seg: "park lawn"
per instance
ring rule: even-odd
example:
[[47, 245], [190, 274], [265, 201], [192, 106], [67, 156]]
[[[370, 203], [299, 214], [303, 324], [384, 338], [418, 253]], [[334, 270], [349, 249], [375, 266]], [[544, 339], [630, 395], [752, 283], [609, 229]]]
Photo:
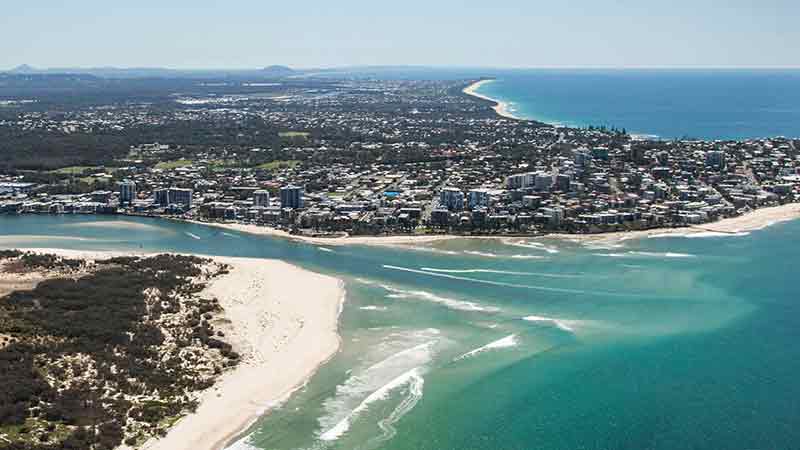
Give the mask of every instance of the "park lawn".
[[50, 171], [51, 173], [73, 175], [81, 174], [87, 171], [94, 171], [107, 170], [102, 167], [96, 166], [69, 166]]
[[156, 164], [155, 168], [157, 169], [170, 170], [178, 168], [191, 166], [194, 162], [188, 159], [177, 159], [179, 160], [167, 161], [162, 161]]
[[235, 168], [240, 166], [235, 159], [215, 159], [206, 161], [204, 163], [209, 170], [215, 171], [219, 171], [228, 168]]
[[276, 160], [256, 166], [256, 169], [275, 171], [282, 168], [293, 168], [297, 166], [300, 162], [299, 160]]

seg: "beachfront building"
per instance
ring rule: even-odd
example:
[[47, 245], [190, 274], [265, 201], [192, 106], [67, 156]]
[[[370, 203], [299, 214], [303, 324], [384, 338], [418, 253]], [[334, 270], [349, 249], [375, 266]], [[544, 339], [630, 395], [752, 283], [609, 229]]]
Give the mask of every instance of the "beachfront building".
[[469, 191], [468, 196], [468, 205], [470, 209], [474, 209], [480, 207], [486, 207], [490, 206], [490, 195], [488, 190], [482, 189], [474, 189]]
[[289, 185], [280, 188], [280, 202], [282, 208], [302, 209], [304, 205], [304, 189], [301, 187], [293, 185]]
[[565, 215], [565, 211], [563, 207], [555, 206], [557, 207], [545, 208], [541, 208], [539, 213], [546, 219], [548, 225], [552, 227], [558, 227], [563, 222]]
[[169, 205], [169, 190], [165, 188], [161, 189], [157, 189], [153, 191], [154, 203], [161, 206], [165, 206]]
[[449, 187], [445, 187], [440, 194], [440, 205], [444, 208], [446, 208], [451, 211], [459, 211], [463, 209], [464, 205], [464, 193], [460, 189]]
[[169, 203], [172, 204], [183, 206], [188, 209], [192, 206], [193, 189], [173, 188], [168, 189]]
[[269, 207], [270, 197], [269, 191], [265, 190], [256, 190], [253, 194], [253, 205], [256, 207]]
[[173, 188], [163, 188], [154, 190], [154, 199], [156, 204], [162, 206], [177, 205], [185, 207], [186, 209], [190, 209], [192, 205], [193, 189]]
[[136, 198], [137, 192], [136, 183], [132, 181], [126, 180], [119, 183], [119, 199], [121, 205], [130, 205]]
[[90, 193], [90, 197], [92, 202], [106, 204], [110, 201], [112, 195], [112, 191], [98, 190], [99, 191], [94, 191]]

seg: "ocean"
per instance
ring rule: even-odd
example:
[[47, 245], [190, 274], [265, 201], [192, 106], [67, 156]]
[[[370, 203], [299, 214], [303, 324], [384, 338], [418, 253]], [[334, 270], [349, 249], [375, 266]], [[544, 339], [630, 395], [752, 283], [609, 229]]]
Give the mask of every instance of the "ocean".
[[495, 77], [496, 81], [481, 86], [477, 92], [494, 99], [509, 103], [513, 116], [559, 125], [579, 127], [592, 126], [616, 127], [634, 134], [665, 139], [682, 138], [737, 140], [779, 136], [800, 138], [800, 70], [693, 69], [689, 70], [588, 70], [537, 69], [474, 72]]
[[[340, 325], [343, 348], [308, 384], [250, 428], [233, 449], [392, 449], [396, 450], [601, 449], [796, 449], [800, 440], [800, 384], [796, 382], [800, 369], [800, 290], [792, 263], [800, 250], [800, 221], [787, 222], [745, 235], [644, 238], [605, 244], [550, 239], [454, 240], [406, 248], [355, 246], [318, 246], [169, 221], [78, 216], [0, 216], [0, 247], [55, 247], [88, 250], [180, 251], [215, 255], [278, 258], [308, 269], [336, 276], [346, 283], [347, 297]], [[110, 221], [112, 226], [88, 226]]]

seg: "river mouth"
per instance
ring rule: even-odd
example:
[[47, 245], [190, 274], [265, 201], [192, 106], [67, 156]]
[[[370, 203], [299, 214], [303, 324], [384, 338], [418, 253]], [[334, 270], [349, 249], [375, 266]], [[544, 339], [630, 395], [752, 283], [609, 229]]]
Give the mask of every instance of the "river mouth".
[[[506, 242], [474, 239], [437, 242], [408, 249], [345, 245], [326, 252], [317, 246], [175, 222], [132, 218], [121, 219], [141, 226], [103, 226], [104, 217], [5, 216], [0, 218], [1, 246], [150, 252], [159, 251], [279, 259], [344, 280], [348, 296], [340, 321], [341, 351], [302, 388], [252, 426], [232, 448], [423, 448], [431, 441], [444, 448], [683, 448], [713, 441], [715, 448], [763, 447], [766, 442], [797, 443], [798, 431], [778, 425], [800, 418], [789, 402], [797, 390], [792, 379], [800, 369], [793, 340], [797, 337], [796, 299], [798, 292], [787, 264], [797, 253], [800, 222], [788, 222], [744, 236], [627, 240], [612, 248], [567, 241]], [[739, 414], [748, 409], [759, 412], [758, 420]], [[702, 432], [691, 427], [693, 419], [704, 425]]]

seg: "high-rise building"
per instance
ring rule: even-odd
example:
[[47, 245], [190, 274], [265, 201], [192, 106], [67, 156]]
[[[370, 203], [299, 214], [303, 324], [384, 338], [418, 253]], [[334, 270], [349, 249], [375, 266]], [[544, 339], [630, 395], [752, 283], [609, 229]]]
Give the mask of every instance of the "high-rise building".
[[433, 225], [443, 227], [448, 225], [449, 221], [450, 214], [449, 210], [441, 208], [431, 210], [431, 222]]
[[280, 197], [281, 207], [283, 208], [302, 209], [304, 205], [304, 189], [298, 186], [291, 185], [285, 186], [280, 189]]
[[132, 181], [126, 180], [119, 183], [119, 196], [120, 204], [130, 204], [136, 199], [137, 191], [136, 184]]
[[469, 191], [468, 196], [468, 205], [471, 210], [478, 207], [488, 207], [490, 204], [490, 195], [488, 191], [483, 189], [475, 189]]
[[563, 222], [564, 218], [564, 208], [559, 206], [555, 206], [550, 208], [543, 208], [539, 211], [547, 217], [548, 223], [551, 226], [559, 226]]
[[154, 197], [155, 203], [161, 206], [178, 205], [183, 206], [188, 209], [192, 206], [193, 189], [173, 188], [163, 188], [154, 190]]
[[719, 169], [722, 169], [726, 168], [726, 156], [724, 151], [710, 151], [706, 153], [706, 165]]
[[574, 157], [575, 164], [580, 168], [585, 168], [590, 165], [592, 160], [592, 156], [588, 149], [584, 148], [580, 148], [575, 150]]
[[463, 209], [464, 205], [464, 193], [460, 189], [449, 187], [445, 187], [440, 194], [440, 203], [442, 207], [446, 208], [451, 211], [459, 211]]
[[570, 192], [570, 185], [571, 179], [570, 175], [566, 174], [557, 174], [555, 180], [554, 187], [556, 191], [565, 192]]
[[530, 172], [526, 173], [514, 174], [506, 177], [506, 185], [508, 189], [513, 189], [526, 188], [534, 185], [536, 174], [535, 172]]
[[169, 190], [165, 188], [160, 189], [153, 190], [154, 200], [155, 204], [162, 206], [168, 206], [170, 202], [169, 201]]
[[258, 190], [253, 193], [253, 202], [254, 206], [259, 207], [265, 207], [269, 206], [270, 196], [269, 191], [265, 190]]
[[170, 188], [168, 192], [169, 192], [169, 203], [172, 204], [184, 206], [188, 209], [192, 207], [192, 203], [193, 189]]
[[554, 179], [553, 174], [542, 172], [536, 173], [534, 184], [534, 188], [539, 191], [549, 191], [553, 185]]

